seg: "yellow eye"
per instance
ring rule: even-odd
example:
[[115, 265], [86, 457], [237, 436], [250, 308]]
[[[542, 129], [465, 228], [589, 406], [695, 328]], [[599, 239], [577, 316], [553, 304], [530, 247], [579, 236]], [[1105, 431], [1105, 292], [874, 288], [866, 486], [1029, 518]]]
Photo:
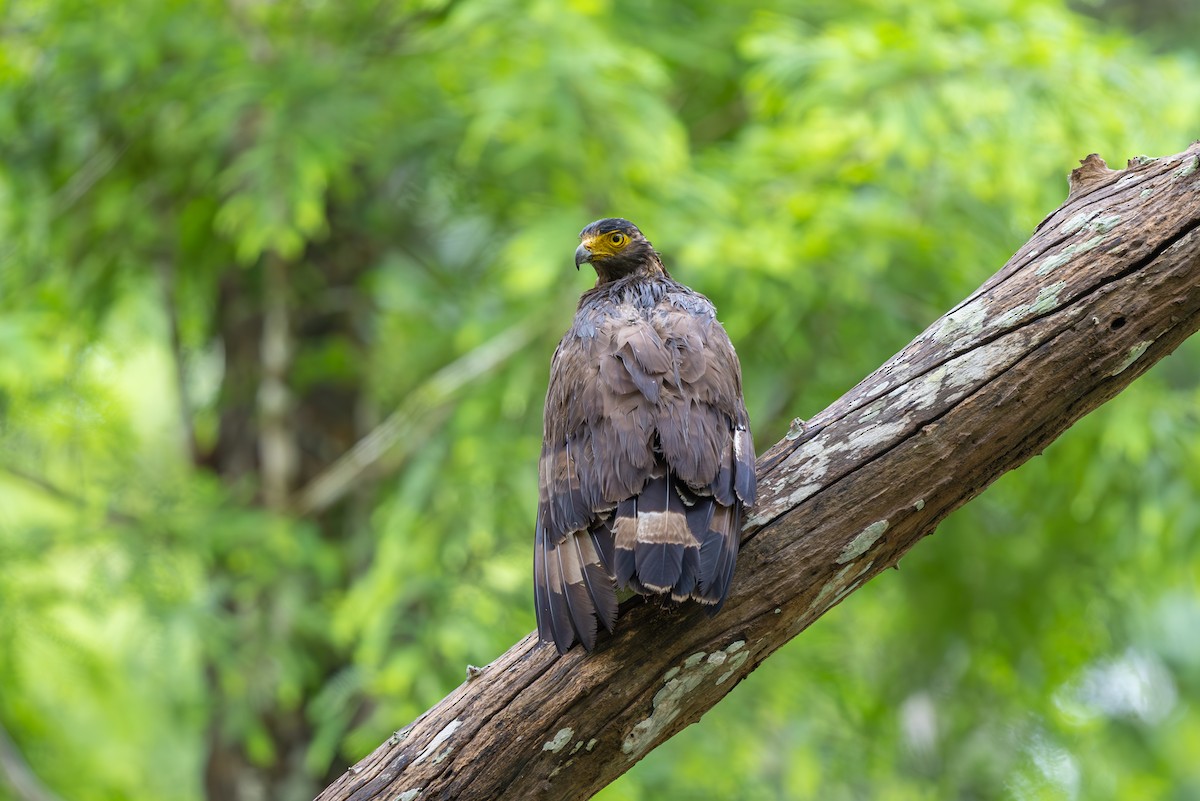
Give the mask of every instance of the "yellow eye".
[[625, 235], [619, 232], [613, 232], [609, 238], [611, 243], [615, 246], [622, 246], [626, 241]]

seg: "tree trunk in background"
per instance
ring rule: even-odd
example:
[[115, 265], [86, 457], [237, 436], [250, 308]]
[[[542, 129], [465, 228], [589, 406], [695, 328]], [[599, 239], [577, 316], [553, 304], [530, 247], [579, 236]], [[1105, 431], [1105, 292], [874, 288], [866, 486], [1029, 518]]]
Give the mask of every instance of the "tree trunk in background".
[[[225, 270], [216, 301], [216, 332], [225, 353], [220, 406], [222, 411], [216, 445], [202, 460], [235, 492], [254, 493], [254, 502], [285, 515], [289, 493], [308, 482], [361, 436], [359, 417], [363, 406], [365, 320], [369, 304], [358, 283], [375, 259], [355, 238], [352, 226], [330, 225], [343, 238], [312, 247], [298, 263], [262, 263], [255, 268]], [[300, 697], [286, 706], [277, 693], [276, 665], [245, 628], [236, 629], [243, 639], [228, 645], [253, 657], [232, 654], [233, 666], [209, 660], [205, 672], [214, 704], [209, 725], [205, 788], [210, 801], [284, 801], [311, 797], [319, 787], [304, 766], [313, 735], [305, 710], [315, 694], [349, 662], [325, 637], [297, 627], [292, 608], [317, 601], [320, 593], [329, 591], [328, 577], [288, 574], [285, 587], [258, 588], [250, 601], [226, 591], [223, 603], [227, 618], [235, 627], [248, 619], [267, 629], [269, 639], [284, 641], [307, 661]], [[350, 570], [344, 560], [355, 550], [346, 542], [355, 532], [357, 496], [353, 495], [309, 518], [323, 541], [339, 540], [333, 551], [343, 559], [336, 582], [347, 583]], [[306, 358], [319, 358], [332, 341], [349, 352], [343, 381], [297, 382], [291, 368]], [[252, 713], [265, 740], [250, 755], [246, 742], [231, 738], [226, 721], [244, 717]], [[219, 561], [209, 584], [228, 588], [238, 585], [237, 570], [226, 561]], [[264, 691], [253, 697], [230, 691], [226, 671], [238, 671], [238, 679]]]
[[1094, 155], [1071, 175], [1071, 194], [999, 273], [830, 407], [774, 445], [758, 462], [760, 497], [747, 522], [733, 591], [721, 614], [709, 620], [694, 603], [672, 608], [635, 599], [625, 604], [613, 636], [602, 635], [592, 655], [577, 647], [562, 656], [528, 636], [358, 763], [318, 797], [322, 801], [425, 801], [429, 799], [577, 799], [589, 797], [708, 710], [771, 654], [859, 587], [892, 565], [945, 518], [1003, 474], [1036, 455], [1083, 415], [1109, 400], [1200, 327], [1200, 149], [1200, 142], [1176, 157], [1133, 160], [1128, 171], [1111, 171]]

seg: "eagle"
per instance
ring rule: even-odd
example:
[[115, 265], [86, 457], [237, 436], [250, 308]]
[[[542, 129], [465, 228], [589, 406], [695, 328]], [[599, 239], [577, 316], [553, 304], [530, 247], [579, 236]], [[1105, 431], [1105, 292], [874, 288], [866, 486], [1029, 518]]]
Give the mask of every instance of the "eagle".
[[536, 614], [540, 641], [553, 642], [562, 655], [578, 640], [589, 653], [594, 648], [599, 624], [612, 632], [618, 613], [617, 589], [702, 603], [713, 616], [727, 599], [738, 552], [743, 514], [756, 496], [755, 453], [743, 395], [739, 360], [710, 300], [671, 278], [656, 250], [637, 227], [626, 219], [606, 218], [584, 227], [575, 254], [576, 267], [589, 262], [597, 273], [596, 285], [582, 295], [573, 321], [552, 358], [544, 416], [544, 438], [539, 461], [539, 500], [535, 527], [534, 576]]

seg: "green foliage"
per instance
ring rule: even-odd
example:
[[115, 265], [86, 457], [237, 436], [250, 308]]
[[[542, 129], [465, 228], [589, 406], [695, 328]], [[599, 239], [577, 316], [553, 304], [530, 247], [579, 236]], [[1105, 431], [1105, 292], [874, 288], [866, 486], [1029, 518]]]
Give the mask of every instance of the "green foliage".
[[[1200, 71], [1187, 54], [1152, 50], [1057, 3], [1022, 0], [707, 3], [516, 0], [400, 3], [19, 2], [0, 10], [0, 575], [0, 720], [41, 779], [64, 799], [201, 798], [208, 749], [237, 753], [259, 775], [289, 774], [270, 797], [304, 797], [415, 716], [533, 627], [528, 558], [547, 363], [589, 277], [569, 269], [576, 230], [606, 213], [633, 218], [662, 250], [676, 276], [714, 298], [739, 351], [760, 451], [843, 392], [998, 268], [1065, 194], [1064, 172], [1090, 151], [1111, 159], [1179, 151], [1196, 135]], [[1197, 647], [1200, 461], [1200, 348], [1192, 343], [942, 526], [938, 534], [771, 659], [720, 706], [601, 794], [601, 798], [1181, 798], [1200, 793]], [[328, 511], [267, 509], [257, 447], [265, 429], [263, 316], [274, 299], [267, 266], [283, 266], [289, 318], [286, 429], [298, 444], [296, 491], [394, 413], [396, 440]]]

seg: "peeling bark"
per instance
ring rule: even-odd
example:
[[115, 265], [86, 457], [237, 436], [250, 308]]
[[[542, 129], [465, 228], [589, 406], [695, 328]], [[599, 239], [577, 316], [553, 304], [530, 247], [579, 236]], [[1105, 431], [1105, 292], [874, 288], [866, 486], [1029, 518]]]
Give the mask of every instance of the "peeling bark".
[[617, 632], [601, 638], [591, 656], [576, 648], [561, 658], [531, 634], [349, 770], [318, 797], [323, 801], [450, 799], [571, 799], [591, 796], [676, 732], [697, 720], [767, 657], [865, 582], [890, 566], [953, 511], [975, 497], [997, 478], [1040, 452], [1079, 418], [1114, 396], [1200, 327], [1200, 143], [1175, 157], [1131, 160], [1128, 170], [1112, 171], [1096, 155], [1071, 175], [1069, 198], [997, 274], [839, 400], [771, 448], [758, 461], [760, 500], [746, 526], [733, 592], [722, 613], [710, 621], [695, 604], [672, 608], [635, 599], [624, 604]]

